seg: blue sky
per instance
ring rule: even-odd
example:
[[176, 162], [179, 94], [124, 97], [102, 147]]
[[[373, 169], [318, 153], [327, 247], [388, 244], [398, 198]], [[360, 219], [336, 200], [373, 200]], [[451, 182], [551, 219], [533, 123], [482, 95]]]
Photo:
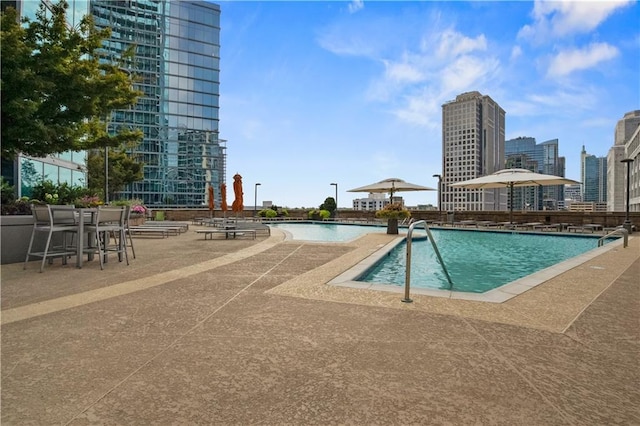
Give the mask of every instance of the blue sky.
[[[567, 157], [566, 176], [579, 181], [581, 146], [585, 145], [588, 153], [605, 157], [613, 142], [615, 124], [625, 113], [640, 108], [640, 5], [636, 2], [380, 2], [355, 1], [311, 2], [273, 2], [221, 1], [221, 33], [220, 133], [227, 141], [227, 184], [236, 172], [243, 176], [245, 205], [253, 206], [255, 183], [259, 182], [258, 205], [265, 199], [286, 207], [316, 207], [336, 192], [332, 182], [338, 183], [338, 207], [352, 207], [352, 200], [367, 195], [346, 190], [392, 177], [431, 187], [438, 187], [433, 174], [441, 173], [441, 105], [463, 92], [475, 90], [492, 97], [506, 112], [506, 139], [522, 136], [535, 137], [538, 142], [559, 138], [560, 155]], [[437, 204], [437, 191], [401, 193], [407, 205]]]

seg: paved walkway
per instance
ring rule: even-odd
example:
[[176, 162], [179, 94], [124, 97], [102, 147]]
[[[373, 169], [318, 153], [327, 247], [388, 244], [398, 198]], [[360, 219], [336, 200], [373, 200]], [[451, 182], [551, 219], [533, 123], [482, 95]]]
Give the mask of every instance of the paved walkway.
[[48, 424], [236, 424], [529, 424], [533, 425], [640, 424], [640, 238], [631, 238], [629, 249], [615, 248], [501, 305], [414, 295], [414, 304], [402, 304], [397, 294], [328, 286], [327, 282], [390, 240], [386, 235], [370, 236], [348, 244], [283, 243], [281, 233], [255, 240], [205, 240], [193, 231], [166, 239], [135, 239], [137, 257], [129, 267], [112, 259], [101, 272], [97, 262], [88, 262], [82, 270], [56, 263], [40, 274], [35, 261], [24, 272], [21, 265], [2, 265], [1, 425]]

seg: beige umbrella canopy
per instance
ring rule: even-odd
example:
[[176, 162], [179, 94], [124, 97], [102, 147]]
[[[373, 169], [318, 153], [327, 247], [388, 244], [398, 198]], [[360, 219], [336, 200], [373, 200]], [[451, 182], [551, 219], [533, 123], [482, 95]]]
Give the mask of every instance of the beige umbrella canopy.
[[390, 193], [391, 198], [395, 192], [420, 191], [426, 191], [435, 190], [434, 188], [413, 184], [397, 178], [389, 178], [378, 182], [349, 190], [347, 191], [350, 192], [385, 193]]
[[510, 222], [512, 222], [513, 206], [513, 188], [525, 186], [542, 186], [572, 184], [579, 183], [579, 182], [559, 176], [536, 173], [529, 170], [528, 169], [508, 169], [500, 170], [492, 174], [469, 180], [455, 183], [448, 186], [453, 187], [458, 187], [470, 189], [487, 189], [508, 187], [510, 190]]

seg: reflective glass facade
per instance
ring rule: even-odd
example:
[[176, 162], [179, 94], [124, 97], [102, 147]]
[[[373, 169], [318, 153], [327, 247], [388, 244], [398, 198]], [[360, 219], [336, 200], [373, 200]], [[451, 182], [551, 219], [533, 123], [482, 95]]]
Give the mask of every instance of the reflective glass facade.
[[[141, 198], [148, 206], [205, 206], [208, 184], [215, 188], [216, 199], [220, 196], [218, 189], [225, 180], [226, 151], [225, 141], [219, 139], [218, 126], [219, 112], [220, 8], [216, 4], [201, 2], [146, 0], [131, 1], [91, 0], [91, 11], [98, 27], [111, 27], [113, 36], [103, 44], [108, 57], [118, 58], [129, 46], [135, 46], [135, 57], [126, 63], [126, 68], [136, 76], [135, 88], [143, 93], [132, 109], [115, 111], [110, 120], [109, 130], [114, 132], [121, 126], [142, 129], [144, 140], [130, 153], [144, 165], [144, 181], [135, 183], [123, 191], [121, 198]], [[221, 205], [218, 198], [215, 205]]]
[[[49, 180], [57, 184], [66, 183], [72, 185], [86, 186], [86, 151], [74, 152], [69, 151], [61, 154], [51, 155], [41, 158], [36, 158], [19, 154], [14, 161], [2, 161], [2, 175], [9, 183], [17, 188], [17, 195], [31, 197], [33, 187], [44, 180]], [[88, 12], [89, 6], [89, 0], [68, 0], [67, 22], [70, 27], [76, 27]], [[26, 17], [32, 21], [36, 19], [36, 13], [42, 2], [31, 0], [26, 1], [3, 2], [3, 8], [8, 6], [16, 8], [22, 17]], [[50, 3], [44, 2], [45, 6]]]
[[[565, 177], [564, 158], [558, 156], [558, 138], [537, 144], [535, 138], [529, 137], [520, 137], [505, 141], [506, 168], [521, 168], [533, 171], [537, 173], [546, 174]], [[564, 185], [555, 186], [528, 187], [514, 188], [514, 209], [531, 210], [557, 210], [564, 200]]]

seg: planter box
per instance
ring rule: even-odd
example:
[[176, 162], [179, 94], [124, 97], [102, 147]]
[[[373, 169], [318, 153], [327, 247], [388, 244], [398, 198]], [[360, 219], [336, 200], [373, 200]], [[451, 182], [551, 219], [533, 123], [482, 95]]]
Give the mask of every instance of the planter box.
[[132, 226], [139, 226], [144, 224], [146, 219], [144, 215], [131, 215], [129, 218], [129, 225]]
[[[30, 215], [18, 215], [14, 216], [0, 216], [0, 242], [1, 246], [0, 255], [0, 263], [4, 264], [24, 262], [26, 255], [33, 227], [33, 217]], [[46, 240], [38, 238], [34, 241], [35, 248], [43, 251]]]

